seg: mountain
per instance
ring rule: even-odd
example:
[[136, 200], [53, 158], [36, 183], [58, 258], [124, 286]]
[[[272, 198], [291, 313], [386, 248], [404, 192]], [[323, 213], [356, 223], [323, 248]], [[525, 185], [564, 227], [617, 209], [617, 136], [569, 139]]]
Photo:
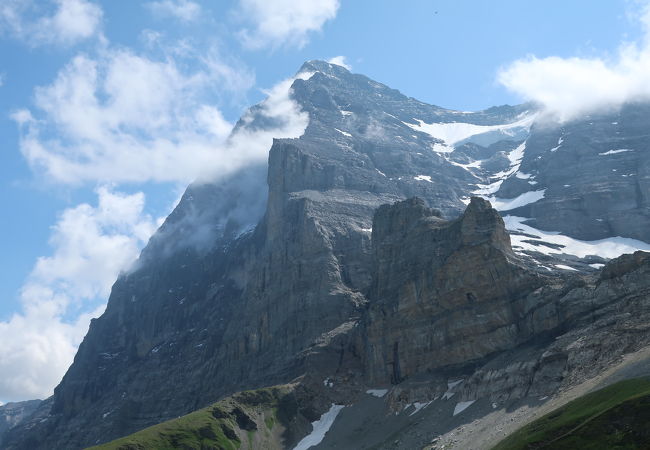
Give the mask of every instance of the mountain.
[[[411, 449], [461, 425], [470, 413], [489, 420], [491, 410], [509, 410], [514, 404], [551, 396], [598, 375], [623, 355], [649, 345], [650, 259], [646, 253], [620, 254], [650, 249], [648, 196], [647, 105], [628, 105], [619, 112], [580, 118], [565, 124], [550, 124], [536, 105], [502, 106], [474, 113], [453, 111], [419, 102], [366, 77], [322, 61], [308, 61], [291, 84], [290, 99], [310, 119], [300, 138], [273, 140], [267, 164], [252, 165], [219, 181], [198, 181], [189, 186], [178, 205], [150, 241], [134, 268], [115, 281], [105, 314], [94, 321], [63, 381], [32, 417], [5, 434], [7, 448], [79, 448], [108, 441], [200, 409], [241, 391], [295, 383], [302, 394], [298, 416], [314, 422], [332, 417], [322, 448], [393, 445]], [[235, 127], [232, 139], [276, 125], [265, 102], [250, 109]], [[301, 425], [283, 445], [289, 446], [309, 431]], [[436, 417], [436, 430], [419, 416]], [[363, 437], [344, 423], [357, 423]]]
[[2, 443], [2, 435], [9, 429], [17, 425], [25, 419], [33, 414], [41, 402], [40, 400], [29, 400], [31, 401], [15, 402], [11, 402], [6, 404], [0, 405], [0, 446]]

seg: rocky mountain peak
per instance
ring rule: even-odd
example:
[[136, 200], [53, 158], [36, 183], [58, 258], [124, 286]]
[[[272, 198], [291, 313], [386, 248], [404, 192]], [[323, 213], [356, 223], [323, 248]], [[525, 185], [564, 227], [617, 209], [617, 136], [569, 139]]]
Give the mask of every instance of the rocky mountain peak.
[[471, 197], [470, 202], [466, 210], [461, 219], [462, 226], [461, 227], [462, 240], [464, 245], [477, 245], [486, 244], [494, 247], [508, 255], [514, 255], [512, 251], [509, 234], [506, 230], [504, 221], [496, 209], [493, 208], [489, 201], [479, 197]]
[[[93, 321], [73, 364], [52, 397], [40, 406], [39, 420], [15, 429], [12, 448], [77, 448], [123, 435], [200, 408], [240, 390], [290, 382], [306, 374], [327, 390], [337, 391], [319, 377], [326, 373], [374, 385], [389, 385], [432, 374], [462, 373], [535, 340], [541, 346], [558, 329], [598, 319], [591, 312], [621, 300], [631, 280], [641, 299], [647, 299], [647, 256], [638, 254], [613, 261], [604, 269], [602, 287], [596, 286], [594, 273], [604, 260], [575, 262], [577, 255], [559, 264], [555, 255], [573, 244], [584, 257], [594, 247], [562, 236], [558, 244], [543, 242], [550, 235], [531, 228], [571, 230], [593, 211], [588, 222], [597, 225], [601, 238], [623, 229], [615, 206], [624, 206], [639, 233], [625, 236], [647, 236], [648, 164], [644, 116], [599, 119], [608, 137], [587, 150], [580, 146], [584, 136], [594, 136], [589, 118], [564, 129], [531, 128], [534, 118], [527, 106], [504, 106], [474, 113], [449, 110], [420, 102], [371, 79], [323, 61], [308, 61], [301, 69], [286, 100], [310, 118], [300, 138], [274, 139], [266, 163], [248, 167], [218, 182], [191, 184], [177, 207], [144, 250], [139, 265], [116, 281], [105, 314]], [[274, 126], [259, 104], [248, 112], [233, 132]], [[525, 379], [538, 366], [534, 359], [529, 367], [511, 369]], [[633, 122], [634, 140], [619, 122]], [[522, 249], [531, 249], [533, 259], [522, 262]], [[511, 242], [502, 213], [514, 230]], [[576, 167], [590, 169], [576, 179]], [[593, 182], [601, 166], [610, 169]], [[509, 379], [503, 386], [526, 385]], [[587, 268], [582, 274], [566, 264]], [[476, 386], [491, 386], [481, 378]]]

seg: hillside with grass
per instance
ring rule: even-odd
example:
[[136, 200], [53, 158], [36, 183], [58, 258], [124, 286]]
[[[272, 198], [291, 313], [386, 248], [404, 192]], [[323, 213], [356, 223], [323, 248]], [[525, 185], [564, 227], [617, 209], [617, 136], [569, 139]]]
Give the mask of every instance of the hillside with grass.
[[133, 450], [198, 449], [221, 450], [250, 449], [283, 449], [295, 442], [295, 431], [310, 426], [309, 421], [301, 415], [297, 398], [292, 384], [242, 392], [187, 415], [167, 421], [105, 444], [90, 448], [97, 450]]
[[560, 450], [589, 449], [650, 449], [650, 377], [622, 381], [579, 398], [525, 426], [499, 443], [493, 450], [546, 449]]

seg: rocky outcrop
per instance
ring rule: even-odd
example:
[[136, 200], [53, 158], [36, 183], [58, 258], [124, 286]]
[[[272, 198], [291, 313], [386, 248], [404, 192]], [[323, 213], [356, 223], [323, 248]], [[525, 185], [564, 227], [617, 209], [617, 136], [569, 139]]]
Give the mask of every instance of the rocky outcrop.
[[545, 303], [532, 301], [526, 297], [543, 283], [542, 277], [520, 266], [510, 247], [510, 241], [502, 219], [486, 200], [474, 197], [460, 218], [453, 221], [442, 220], [439, 212], [425, 207], [422, 200], [412, 199], [379, 208], [373, 223], [373, 281], [366, 327], [368, 370], [367, 375], [371, 383], [382, 384], [390, 381], [395, 384], [411, 376], [447, 366], [469, 365], [486, 356], [514, 347], [534, 335], [557, 326], [557, 321], [530, 320], [531, 315], [541, 315]]
[[[52, 397], [41, 405], [37, 414], [7, 435], [8, 448], [76, 448], [103, 442], [198, 409], [238, 391], [288, 382], [304, 374], [314, 379], [315, 397], [343, 401], [354, 398], [366, 383], [404, 383], [430, 376], [445, 389], [445, 374], [468, 374], [473, 370], [493, 370], [465, 394], [468, 398], [493, 379], [496, 393], [524, 384], [512, 380], [552, 380], [572, 359], [561, 349], [523, 359], [513, 374], [501, 372], [517, 362], [504, 357], [531, 344], [545, 349], [551, 338], [605, 318], [597, 312], [616, 307], [627, 293], [618, 281], [645, 257], [613, 263], [598, 288], [593, 279], [579, 275], [542, 274], [517, 259], [498, 213], [485, 201], [474, 197], [465, 210], [464, 202], [491, 171], [502, 171], [511, 165], [510, 154], [528, 131], [523, 125], [508, 134], [492, 128], [480, 138], [466, 138], [451, 154], [443, 139], [432, 135], [419, 125], [457, 123], [493, 127], [519, 120], [531, 105], [493, 108], [477, 113], [461, 113], [421, 103], [379, 83], [324, 62], [311, 61], [300, 70], [311, 74], [293, 82], [292, 98], [309, 117], [309, 125], [301, 138], [274, 140], [267, 164], [248, 168], [221, 182], [194, 183], [145, 249], [137, 265], [115, 281], [105, 314], [93, 321], [72, 365]], [[240, 121], [264, 128], [265, 120], [256, 121], [253, 107], [250, 121]], [[332, 376], [334, 389], [321, 378]], [[634, 200], [644, 209], [643, 194]], [[528, 152], [520, 170], [527, 170]]]

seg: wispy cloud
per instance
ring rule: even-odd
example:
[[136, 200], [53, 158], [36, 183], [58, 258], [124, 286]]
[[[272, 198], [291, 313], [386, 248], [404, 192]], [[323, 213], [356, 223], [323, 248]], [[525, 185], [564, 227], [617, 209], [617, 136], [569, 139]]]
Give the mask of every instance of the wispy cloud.
[[307, 44], [311, 33], [321, 30], [324, 24], [335, 17], [340, 5], [339, 0], [315, 0], [305, 1], [283, 0], [240, 0], [239, 8], [241, 17], [251, 24], [249, 28], [244, 28], [240, 34], [246, 47], [253, 49], [268, 47], [294, 46], [300, 48]]
[[540, 103], [545, 109], [548, 117], [561, 121], [569, 120], [583, 113], [609, 108], [617, 108], [627, 102], [650, 100], [650, 21], [650, 6], [646, 1], [637, 16], [639, 21], [646, 31], [640, 42], [626, 42], [621, 44], [617, 53], [612, 57], [581, 58], [577, 57], [567, 58], [555, 57], [539, 58], [532, 55], [516, 61], [500, 70], [497, 80], [504, 86], [524, 99]]
[[197, 20], [201, 14], [201, 6], [196, 2], [188, 0], [162, 0], [148, 3], [146, 5], [152, 12], [154, 14], [161, 17], [171, 17], [183, 22], [191, 22]]
[[49, 2], [55, 6], [54, 12], [50, 14], [43, 14], [43, 4], [36, 3], [32, 0], [5, 0], [0, 7], [0, 32], [25, 42], [32, 46], [45, 45], [56, 45], [69, 46], [89, 38], [99, 35], [103, 12], [100, 6], [87, 0], [56, 0]]
[[337, 65], [341, 66], [351, 71], [352, 70], [352, 66], [347, 62], [347, 58], [344, 56], [336, 56], [330, 59], [326, 62]]
[[0, 323], [0, 374], [0, 397], [3, 401], [22, 400], [29, 398], [44, 398], [50, 395], [72, 361], [78, 345], [87, 331], [90, 319], [103, 313], [105, 301], [118, 273], [134, 261], [141, 247], [151, 235], [157, 224], [151, 217], [144, 213], [144, 195], [140, 193], [128, 195], [113, 191], [105, 186], [97, 190], [98, 203], [95, 207], [85, 203], [65, 210], [52, 228], [50, 243], [53, 249], [52, 256], [39, 258], [21, 291], [22, 312], [14, 314], [8, 321]]
[[109, 51], [97, 58], [81, 55], [74, 58], [58, 75], [53, 84], [36, 89], [34, 112], [19, 111], [13, 115], [22, 125], [21, 150], [32, 167], [53, 181], [71, 184], [100, 181], [191, 181], [204, 167], [217, 165], [221, 156], [213, 150], [225, 141], [232, 127], [215, 106], [201, 99], [210, 97], [211, 86], [238, 89], [252, 85], [252, 78], [246, 73], [235, 73], [220, 62], [214, 61], [191, 73], [184, 73], [172, 59], [156, 61], [127, 50]]

